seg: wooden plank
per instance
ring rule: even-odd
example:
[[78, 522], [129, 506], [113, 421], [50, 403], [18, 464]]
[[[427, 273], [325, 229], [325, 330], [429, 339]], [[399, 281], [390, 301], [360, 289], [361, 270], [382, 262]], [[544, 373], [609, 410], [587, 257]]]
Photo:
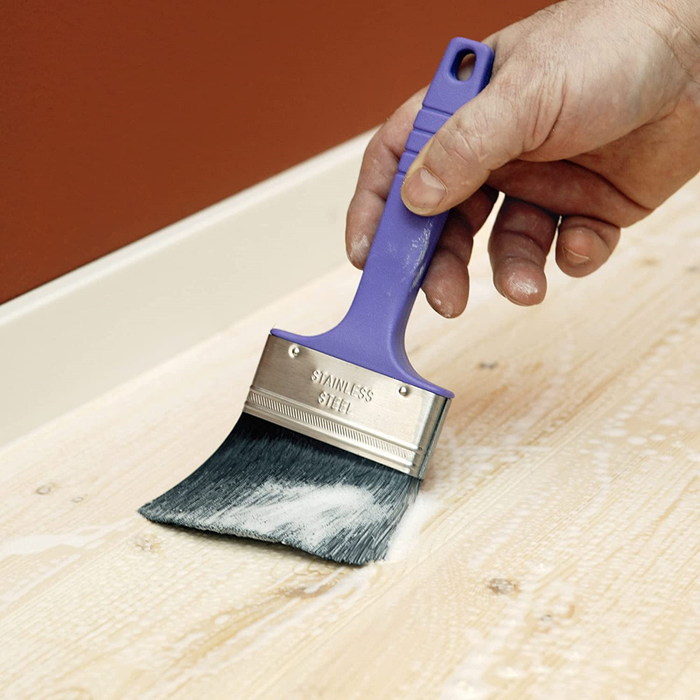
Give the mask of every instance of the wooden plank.
[[700, 178], [689, 184], [652, 217], [630, 230], [608, 266], [584, 281], [567, 279], [552, 267], [549, 297], [538, 309], [513, 308], [491, 289], [482, 233], [475, 254], [472, 304], [461, 320], [445, 322], [420, 303], [409, 328], [409, 353], [420, 372], [457, 393], [431, 472], [388, 560], [357, 569], [327, 563], [278, 546], [159, 527], [134, 514], [137, 507], [186, 476], [217, 446], [235, 421], [267, 332], [273, 324], [307, 333], [322, 330], [341, 316], [358, 276], [346, 266], [155, 369], [47, 425], [0, 453], [4, 509], [0, 517], [0, 686], [2, 698], [500, 698], [697, 698], [700, 687], [700, 218]]

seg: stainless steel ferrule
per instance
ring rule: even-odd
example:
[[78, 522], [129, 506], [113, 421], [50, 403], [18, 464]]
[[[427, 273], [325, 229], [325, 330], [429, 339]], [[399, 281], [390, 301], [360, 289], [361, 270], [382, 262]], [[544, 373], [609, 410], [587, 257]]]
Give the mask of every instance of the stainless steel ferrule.
[[243, 409], [245, 412], [419, 478], [424, 476], [432, 450], [437, 441], [451, 399], [406, 384], [386, 376], [271, 335], [268, 339]]

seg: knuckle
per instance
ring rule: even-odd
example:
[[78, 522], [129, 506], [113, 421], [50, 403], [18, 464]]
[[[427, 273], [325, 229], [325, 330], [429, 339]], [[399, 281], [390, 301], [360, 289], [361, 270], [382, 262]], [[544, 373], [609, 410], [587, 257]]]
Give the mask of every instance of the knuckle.
[[466, 167], [483, 166], [488, 159], [488, 154], [486, 144], [473, 124], [468, 124], [464, 118], [457, 117], [445, 125], [441, 130], [436, 133], [434, 140], [447, 159], [460, 167]]
[[523, 128], [524, 136], [524, 148], [526, 152], [534, 151], [547, 143], [550, 139], [562, 115], [566, 92], [566, 83], [558, 70], [552, 69], [534, 85], [529, 102], [531, 107], [524, 115], [526, 122]]
[[522, 136], [522, 152], [535, 151], [549, 139], [556, 125], [561, 119], [567, 93], [567, 81], [566, 58], [558, 48], [539, 40], [536, 33], [532, 36], [528, 37], [513, 49], [508, 61], [497, 74], [492, 82], [493, 89], [498, 92], [499, 101], [506, 107], [513, 128]]
[[511, 106], [511, 116], [517, 121], [516, 128], [522, 136], [522, 152], [535, 151], [547, 142], [561, 116], [566, 92], [566, 83], [564, 74], [559, 63], [550, 56], [542, 56], [536, 68], [530, 55], [519, 61], [520, 68], [505, 79], [499, 87]]
[[454, 127], [451, 131], [453, 145], [458, 154], [466, 160], [483, 166], [487, 165], [490, 155], [490, 149], [484, 137], [486, 124], [482, 124], [478, 113], [469, 117], [463, 112], [457, 112]]

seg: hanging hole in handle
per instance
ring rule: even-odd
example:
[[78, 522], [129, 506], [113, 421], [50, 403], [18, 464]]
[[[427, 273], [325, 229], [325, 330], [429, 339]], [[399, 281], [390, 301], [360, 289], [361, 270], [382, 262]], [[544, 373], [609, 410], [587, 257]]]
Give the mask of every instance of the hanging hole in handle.
[[472, 75], [474, 70], [476, 59], [475, 52], [467, 50], [459, 53], [455, 58], [452, 71], [455, 78], [460, 81], [468, 81]]

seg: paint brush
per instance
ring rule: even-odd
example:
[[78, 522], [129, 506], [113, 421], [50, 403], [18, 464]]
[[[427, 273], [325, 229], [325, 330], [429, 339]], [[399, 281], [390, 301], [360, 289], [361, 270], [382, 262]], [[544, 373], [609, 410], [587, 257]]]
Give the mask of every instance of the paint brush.
[[[463, 37], [451, 40], [425, 97], [402, 156], [354, 300], [343, 320], [326, 334], [303, 336], [276, 329], [271, 330], [239, 421], [217, 451], [189, 477], [138, 511], [152, 521], [286, 544], [333, 561], [356, 564], [384, 558], [396, 527], [417, 493], [454, 394], [423, 379], [411, 366], [403, 342], [408, 319], [448, 214], [426, 217], [415, 215], [404, 206], [399, 195], [404, 175], [422, 147], [457, 109], [480, 92], [488, 82], [494, 57], [491, 48]], [[473, 74], [461, 81], [457, 72], [466, 55], [474, 54]]]

